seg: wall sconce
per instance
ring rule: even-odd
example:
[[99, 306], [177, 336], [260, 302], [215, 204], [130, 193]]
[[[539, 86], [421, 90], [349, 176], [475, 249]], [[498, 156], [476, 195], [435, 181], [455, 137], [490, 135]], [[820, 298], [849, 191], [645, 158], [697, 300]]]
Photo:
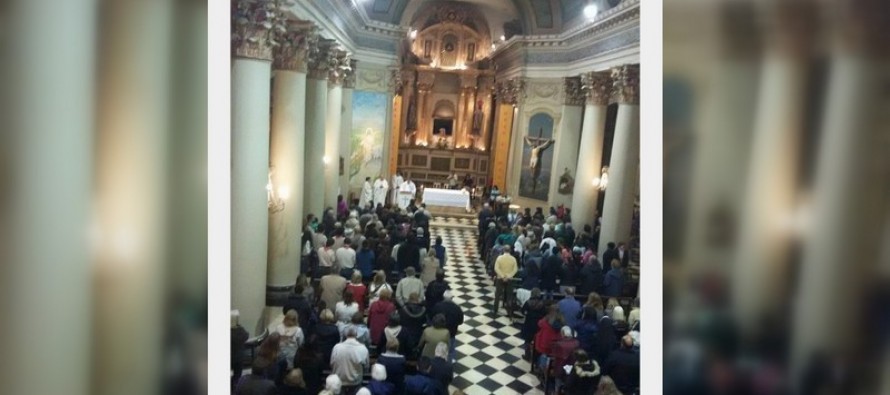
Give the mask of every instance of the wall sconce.
[[283, 211], [285, 207], [286, 201], [289, 197], [289, 189], [286, 187], [280, 187], [276, 189], [272, 181], [272, 174], [274, 173], [274, 169], [270, 169], [268, 180], [266, 187], [267, 192], [268, 208], [271, 213], [275, 213]]
[[413, 40], [417, 37], [417, 30], [412, 28], [410, 28], [408, 32], [408, 37]]
[[608, 167], [603, 167], [601, 171], [601, 177], [595, 177], [592, 181], [593, 187], [598, 189], [602, 191], [606, 190], [608, 183]]
[[329, 164], [330, 160], [327, 156], [323, 156], [322, 160], [324, 165], [327, 166]]
[[591, 20], [595, 19], [598, 13], [598, 8], [596, 4], [592, 3], [589, 3], [583, 10], [584, 15], [587, 19]]

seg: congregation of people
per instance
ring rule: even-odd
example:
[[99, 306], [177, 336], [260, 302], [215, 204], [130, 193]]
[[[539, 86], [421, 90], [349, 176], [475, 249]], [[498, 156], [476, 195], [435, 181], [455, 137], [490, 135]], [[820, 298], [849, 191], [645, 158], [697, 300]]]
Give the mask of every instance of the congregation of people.
[[544, 384], [546, 393], [589, 394], [603, 382], [613, 390], [598, 390], [598, 393], [636, 394], [639, 390], [639, 357], [640, 310], [634, 282], [630, 281], [628, 273], [631, 260], [631, 252], [625, 243], [608, 242], [600, 260], [597, 253], [598, 228], [587, 224], [577, 235], [571, 224], [571, 211], [562, 207], [551, 208], [546, 217], [542, 209], [519, 211], [485, 205], [479, 213], [479, 253], [495, 283], [494, 313], [502, 306], [511, 320], [518, 311], [523, 321], [521, 335], [525, 343], [527, 357]]
[[[447, 395], [454, 376], [456, 337], [465, 313], [455, 301], [443, 270], [448, 264], [448, 253], [441, 238], [432, 239], [429, 227], [432, 216], [423, 204], [377, 188], [387, 181], [376, 180], [368, 197], [365, 193], [350, 206], [342, 196], [319, 217], [308, 214], [300, 243], [303, 252], [301, 272], [281, 310], [282, 317], [255, 339], [238, 322], [237, 310], [232, 312], [232, 391], [236, 395], [281, 394], [393, 395], [400, 394]], [[631, 256], [626, 245], [609, 243], [601, 262], [597, 257], [596, 235], [589, 225], [577, 236], [569, 221], [570, 211], [559, 207], [545, 217], [540, 207], [534, 214], [490, 207], [486, 202], [479, 214], [479, 252], [482, 263], [495, 280], [494, 314], [503, 306], [511, 318], [521, 313], [521, 334], [534, 372], [543, 378], [546, 393], [589, 394], [594, 387], [597, 394], [635, 394], [639, 386], [639, 310], [637, 301], [627, 317], [619, 300], [628, 300], [626, 272]], [[574, 296], [588, 295], [583, 306]]]
[[232, 375], [233, 393], [240, 395], [267, 394], [381, 394], [446, 394], [454, 377], [455, 337], [465, 317], [461, 307], [454, 302], [443, 269], [449, 259], [441, 238], [431, 239], [429, 230], [430, 212], [410, 198], [401, 208], [403, 194], [389, 195], [382, 189], [368, 199], [365, 195], [351, 207], [339, 196], [336, 207], [327, 208], [321, 219], [308, 214], [300, 243], [304, 251], [300, 275], [282, 308], [283, 320], [269, 327], [268, 334], [260, 340], [252, 357], [246, 357], [249, 338], [247, 331], [239, 325], [237, 312], [232, 313]]

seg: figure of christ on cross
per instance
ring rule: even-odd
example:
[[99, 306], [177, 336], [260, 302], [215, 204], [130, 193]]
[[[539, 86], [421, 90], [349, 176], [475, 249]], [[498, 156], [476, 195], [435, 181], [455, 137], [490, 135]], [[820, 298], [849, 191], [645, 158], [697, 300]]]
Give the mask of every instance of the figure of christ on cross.
[[529, 168], [532, 172], [532, 192], [536, 191], [537, 185], [541, 170], [538, 162], [539, 162], [541, 156], [548, 147], [553, 143], [554, 139], [547, 139], [543, 138], [543, 128], [540, 128], [538, 137], [525, 137], [525, 143], [529, 145], [531, 148], [529, 164]]

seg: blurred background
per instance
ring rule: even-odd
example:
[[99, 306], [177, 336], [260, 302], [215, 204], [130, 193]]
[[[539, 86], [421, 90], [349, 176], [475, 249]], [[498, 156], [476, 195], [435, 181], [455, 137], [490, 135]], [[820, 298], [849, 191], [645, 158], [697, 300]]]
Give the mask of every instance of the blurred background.
[[664, 318], [665, 394], [890, 394], [890, 149], [890, 2], [883, 0], [848, 0], [840, 1], [664, 0]]
[[199, 0], [13, 0], [0, 3], [0, 123], [0, 325], [0, 374], [2, 394], [206, 394], [207, 224], [207, 3]]

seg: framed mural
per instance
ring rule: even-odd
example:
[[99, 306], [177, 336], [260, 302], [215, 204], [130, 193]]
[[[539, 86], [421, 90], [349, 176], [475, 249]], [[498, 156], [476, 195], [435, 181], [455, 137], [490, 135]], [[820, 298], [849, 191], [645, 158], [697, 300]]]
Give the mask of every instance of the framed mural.
[[549, 189], [553, 159], [553, 151], [552, 147], [554, 142], [553, 136], [554, 120], [548, 113], [536, 113], [530, 119], [527, 133], [523, 140], [523, 150], [518, 194], [522, 197], [544, 201], [549, 200]]
[[383, 172], [384, 131], [386, 127], [386, 117], [381, 115], [387, 112], [387, 100], [386, 93], [355, 90], [353, 94], [353, 113], [351, 143], [351, 156], [349, 160], [349, 184], [351, 188], [361, 188], [363, 181], [367, 177], [374, 179]]

